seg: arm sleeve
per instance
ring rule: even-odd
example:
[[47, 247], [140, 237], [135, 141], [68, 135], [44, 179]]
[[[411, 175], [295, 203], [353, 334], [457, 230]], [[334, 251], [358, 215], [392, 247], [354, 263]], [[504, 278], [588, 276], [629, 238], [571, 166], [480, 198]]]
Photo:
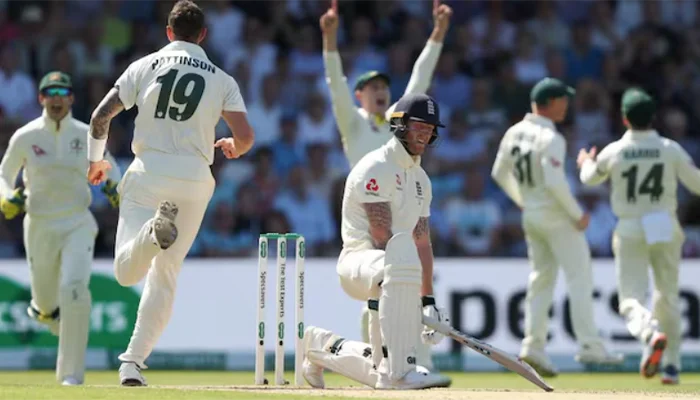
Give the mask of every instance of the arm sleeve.
[[583, 164], [579, 175], [580, 181], [584, 184], [592, 186], [598, 185], [604, 182], [608, 179], [610, 171], [610, 162], [613, 152], [611, 146], [606, 146], [597, 157], [596, 161], [590, 160], [586, 160]]
[[227, 83], [226, 92], [222, 107], [223, 111], [240, 112], [247, 112], [247, 111], [239, 86], [233, 77], [228, 76], [226, 81]]
[[540, 161], [544, 174], [545, 185], [547, 189], [572, 219], [578, 221], [584, 215], [583, 211], [572, 194], [565, 174], [563, 164], [566, 156], [565, 141], [556, 135], [552, 140], [544, 153]]
[[112, 168], [107, 173], [109, 179], [117, 184], [121, 180], [122, 174], [119, 165], [116, 160], [109, 151], [106, 151], [104, 157], [110, 164]]
[[10, 197], [15, 188], [15, 184], [18, 174], [24, 163], [25, 157], [22, 150], [18, 144], [18, 135], [14, 134], [10, 139], [9, 144], [0, 164], [0, 196], [6, 197]]
[[403, 95], [419, 93], [425, 93], [430, 86], [433, 76], [434, 71], [442, 50], [443, 44], [430, 40], [429, 39], [414, 65], [410, 79]]
[[347, 82], [342, 70], [342, 64], [340, 56], [337, 51], [323, 53], [325, 66], [326, 80], [330, 90], [333, 111], [337, 121], [338, 128], [343, 139], [346, 140], [354, 131], [358, 114], [353, 99], [352, 95], [348, 87]]
[[505, 145], [506, 141], [505, 136], [501, 143], [491, 172], [491, 176], [513, 202], [522, 208], [523, 203], [518, 184], [512, 173], [512, 161], [509, 156]]
[[356, 193], [361, 204], [368, 203], [390, 202], [393, 196], [393, 192], [395, 189], [395, 177], [391, 177], [381, 164], [375, 164], [362, 174], [356, 177], [353, 187], [353, 192]]
[[678, 156], [676, 160], [677, 165], [678, 177], [681, 182], [685, 187], [696, 195], [700, 195], [700, 170], [695, 165], [692, 159], [689, 155], [680, 145], [676, 145]]
[[136, 104], [138, 93], [138, 80], [140, 60], [138, 60], [129, 65], [129, 66], [116, 81], [114, 87], [117, 88], [119, 94], [119, 98], [126, 110], [130, 109]]

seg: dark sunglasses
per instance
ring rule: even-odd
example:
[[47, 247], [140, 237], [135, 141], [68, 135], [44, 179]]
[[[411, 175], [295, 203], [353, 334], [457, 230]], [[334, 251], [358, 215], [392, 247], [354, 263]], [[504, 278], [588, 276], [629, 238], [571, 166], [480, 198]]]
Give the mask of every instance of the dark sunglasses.
[[54, 87], [50, 88], [47, 88], [41, 91], [44, 96], [51, 97], [55, 96], [64, 97], [70, 96], [72, 94], [72, 90], [68, 88], [58, 87]]

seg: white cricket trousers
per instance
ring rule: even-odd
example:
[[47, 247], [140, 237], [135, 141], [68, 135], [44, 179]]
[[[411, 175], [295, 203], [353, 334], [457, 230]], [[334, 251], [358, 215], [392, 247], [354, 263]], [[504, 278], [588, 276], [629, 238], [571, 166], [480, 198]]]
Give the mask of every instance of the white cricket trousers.
[[87, 210], [78, 214], [62, 218], [35, 218], [28, 214], [23, 219], [23, 239], [26, 252], [26, 257], [30, 268], [31, 294], [34, 305], [44, 314], [51, 314], [58, 306], [58, 295], [60, 287], [67, 287], [78, 282], [86, 287], [89, 285], [94, 251], [94, 242], [98, 232], [98, 226], [92, 214]]
[[601, 345], [593, 315], [593, 292], [592, 271], [590, 250], [584, 234], [568, 221], [554, 224], [548, 219], [525, 214], [523, 220], [523, 224], [528, 250], [528, 255], [532, 271], [529, 277], [525, 307], [525, 335], [522, 346], [527, 349], [544, 350], [547, 340], [549, 317], [548, 313], [553, 301], [553, 295], [559, 267], [563, 269], [568, 290], [573, 330], [580, 345]]
[[27, 214], [23, 221], [23, 236], [30, 272], [32, 303], [43, 314], [51, 314], [59, 307], [59, 338], [56, 377], [59, 382], [69, 377], [82, 381], [84, 377], [85, 357], [89, 336], [89, 323], [91, 304], [91, 297], [89, 287], [94, 251], [94, 244], [98, 231], [97, 223], [88, 209], [69, 216], [58, 218], [38, 218]]
[[[681, 317], [679, 302], [679, 267], [684, 236], [678, 228], [672, 242], [648, 245], [644, 239], [622, 236], [617, 231], [613, 237], [613, 246], [618, 284], [620, 314], [625, 317], [628, 330], [633, 336], [644, 343], [651, 333], [658, 328], [667, 335], [668, 343], [662, 361], [662, 367], [671, 364], [680, 369]], [[649, 286], [649, 265], [653, 274], [655, 285], [652, 298], [653, 312], [645, 307]]]
[[[176, 286], [176, 282], [183, 262], [200, 228], [206, 209], [215, 187], [215, 182], [211, 174], [206, 181], [191, 181], [149, 174], [142, 171], [129, 169], [122, 180], [119, 189], [121, 197], [120, 212], [117, 231], [114, 267], [117, 281], [124, 286], [136, 285], [146, 275], [146, 282], [142, 293], [133, 334], [126, 352], [119, 356], [119, 360], [136, 363], [145, 369], [145, 362], [170, 319]], [[164, 200], [173, 201], [179, 209], [175, 222], [179, 236], [170, 248], [163, 250], [151, 240], [149, 233], [151, 221], [155, 214], [159, 203]]]

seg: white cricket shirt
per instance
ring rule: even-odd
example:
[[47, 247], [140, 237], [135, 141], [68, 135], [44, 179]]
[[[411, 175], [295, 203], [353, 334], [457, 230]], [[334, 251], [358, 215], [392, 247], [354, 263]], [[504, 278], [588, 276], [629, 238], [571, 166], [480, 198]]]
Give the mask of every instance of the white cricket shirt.
[[154, 174], [190, 180], [208, 179], [211, 175], [209, 168], [214, 158], [215, 128], [223, 111], [246, 112], [246, 108], [237, 83], [232, 77], [211, 62], [202, 48], [195, 44], [182, 41], [174, 41], [159, 50], [132, 63], [116, 82], [115, 86], [119, 91], [119, 96], [126, 109], [138, 106], [132, 149], [137, 158], [130, 168], [138, 168]]
[[389, 202], [392, 216], [392, 233], [405, 232], [412, 233], [420, 217], [429, 217], [432, 197], [432, 189], [429, 177], [420, 165], [420, 158], [414, 161], [397, 138], [392, 138], [383, 146], [367, 154], [351, 171], [346, 181], [342, 205], [341, 232], [344, 252], [374, 248], [369, 230], [369, 220], [362, 203]]
[[[26, 204], [27, 213], [33, 217], [57, 218], [83, 212], [88, 209], [91, 203], [91, 193], [86, 175], [89, 164], [87, 157], [87, 138], [89, 126], [73, 118], [71, 112], [58, 123], [50, 119], [44, 110], [42, 116], [31, 121], [16, 131], [10, 139], [8, 148], [3, 157], [0, 167], [0, 196], [11, 197], [19, 171], [24, 167], [23, 180], [27, 197]], [[105, 155], [112, 167], [108, 174], [109, 179], [118, 182], [121, 177], [118, 165], [108, 151]]]
[[492, 171], [492, 176], [512, 200], [521, 207], [525, 213], [535, 213], [547, 216], [547, 221], [557, 223], [563, 220], [578, 221], [584, 213], [571, 193], [564, 169], [566, 153], [566, 142], [562, 135], [556, 131], [554, 123], [546, 117], [528, 113], [522, 121], [509, 128], [502, 139]]
[[[326, 79], [330, 89], [333, 110], [337, 123], [345, 153], [351, 167], [358, 163], [360, 159], [370, 152], [377, 149], [386, 143], [393, 136], [390, 131], [389, 118], [395, 106], [395, 102], [387, 111], [384, 118], [379, 118], [356, 106], [354, 102], [354, 94], [350, 91], [342, 69], [342, 62], [338, 51], [323, 53], [325, 65]], [[442, 48], [442, 43], [429, 40], [420, 55], [415, 64], [404, 94], [425, 93], [429, 88], [435, 67], [439, 58]]]
[[618, 224], [618, 229], [623, 229], [629, 233], [641, 232], [639, 219], [648, 214], [660, 211], [666, 211], [675, 217], [677, 206], [677, 181], [679, 180], [692, 192], [700, 195], [700, 171], [695, 166], [692, 159], [678, 143], [670, 139], [661, 137], [654, 129], [645, 131], [628, 131], [618, 140], [607, 145], [600, 153], [595, 161], [589, 160], [581, 167], [580, 178], [583, 183], [591, 185], [599, 184], [610, 178], [611, 184], [611, 195], [610, 199], [613, 211], [623, 224]]

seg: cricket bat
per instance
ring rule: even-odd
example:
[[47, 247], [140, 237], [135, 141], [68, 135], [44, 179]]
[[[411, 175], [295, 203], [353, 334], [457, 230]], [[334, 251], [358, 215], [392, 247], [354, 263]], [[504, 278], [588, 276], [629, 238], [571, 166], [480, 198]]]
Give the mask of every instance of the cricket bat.
[[555, 389], [548, 385], [532, 367], [518, 358], [475, 338], [469, 336], [446, 324], [440, 322], [433, 318], [423, 315], [422, 318], [422, 323], [432, 329], [449, 337], [496, 362], [509, 370], [518, 374], [547, 392], [551, 392]]

